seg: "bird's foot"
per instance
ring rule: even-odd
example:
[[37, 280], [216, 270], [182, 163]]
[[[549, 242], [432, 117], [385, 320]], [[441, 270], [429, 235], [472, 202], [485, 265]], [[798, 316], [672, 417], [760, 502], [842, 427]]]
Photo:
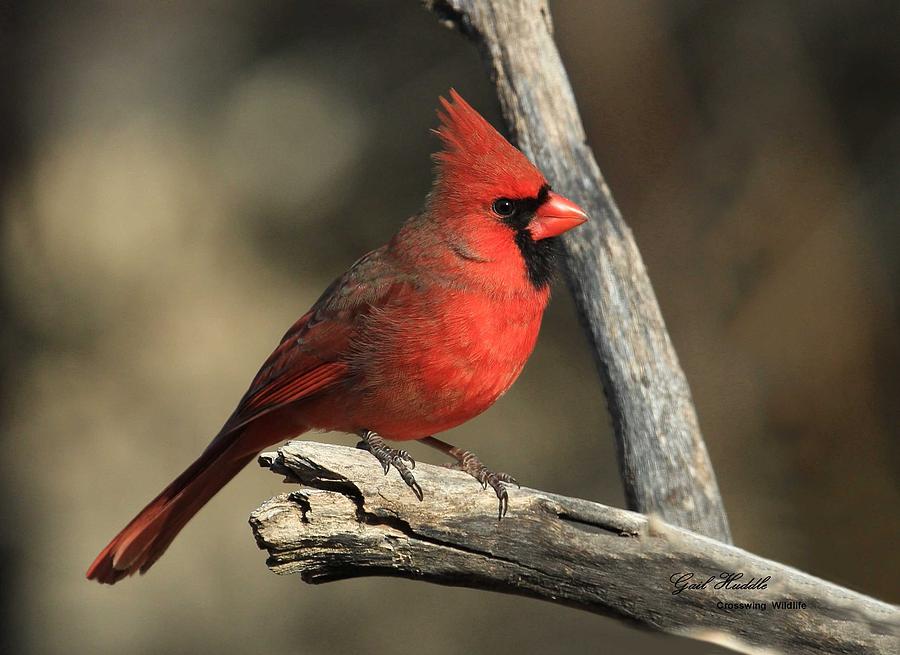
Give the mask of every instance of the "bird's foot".
[[454, 452], [450, 453], [457, 459], [457, 464], [451, 466], [469, 474], [481, 483], [485, 490], [489, 485], [494, 491], [499, 501], [498, 520], [502, 520], [508, 511], [509, 499], [504, 483], [515, 484], [518, 488], [520, 486], [516, 479], [507, 473], [495, 472], [489, 469], [472, 452], [454, 448]]
[[390, 447], [380, 435], [370, 430], [360, 432], [361, 441], [357, 444], [357, 448], [368, 450], [382, 465], [386, 476], [389, 472], [392, 465], [396, 469], [403, 480], [410, 488], [419, 500], [423, 500], [424, 495], [421, 487], [416, 480], [410, 469], [415, 468], [415, 461], [407, 451]]

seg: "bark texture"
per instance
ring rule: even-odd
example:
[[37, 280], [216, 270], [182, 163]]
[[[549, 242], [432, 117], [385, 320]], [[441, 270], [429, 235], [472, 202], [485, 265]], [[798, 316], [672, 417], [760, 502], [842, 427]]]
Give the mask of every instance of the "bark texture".
[[[371, 454], [357, 449], [311, 442], [292, 442], [277, 452], [261, 455], [260, 462], [288, 480], [312, 487], [273, 498], [257, 509], [249, 519], [259, 546], [269, 552], [268, 566], [278, 574], [299, 573], [304, 581], [315, 583], [368, 575], [389, 575], [529, 596], [624, 619], [652, 629], [722, 644], [743, 652], [896, 654], [900, 609], [725, 544], [635, 513], [527, 488], [510, 489], [509, 515], [498, 522], [496, 496], [463, 472], [422, 463], [414, 471], [426, 495], [420, 503], [394, 470], [387, 477]], [[690, 584], [713, 578], [704, 589], [686, 589], [677, 595], [674, 580], [691, 573]], [[720, 589], [722, 573], [741, 573], [743, 577]], [[773, 602], [798, 603], [778, 609]], [[734, 588], [749, 583], [756, 588]]]

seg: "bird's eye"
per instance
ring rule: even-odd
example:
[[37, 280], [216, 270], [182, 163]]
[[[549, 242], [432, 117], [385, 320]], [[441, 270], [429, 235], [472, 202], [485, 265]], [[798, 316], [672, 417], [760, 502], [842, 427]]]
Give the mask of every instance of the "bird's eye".
[[493, 210], [498, 216], [505, 217], [511, 216], [516, 209], [512, 200], [505, 198], [501, 198], [494, 201], [492, 207]]

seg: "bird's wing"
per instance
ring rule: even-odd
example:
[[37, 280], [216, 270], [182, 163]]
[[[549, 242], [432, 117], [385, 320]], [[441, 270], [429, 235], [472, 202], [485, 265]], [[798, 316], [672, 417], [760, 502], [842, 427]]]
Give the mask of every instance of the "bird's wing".
[[275, 350], [264, 363], [222, 431], [229, 432], [276, 408], [307, 397], [347, 378], [349, 371], [347, 356], [361, 321], [376, 307], [380, 307], [399, 291], [411, 283], [410, 277], [400, 273], [384, 254], [384, 249], [379, 249], [364, 256], [329, 286], [309, 311], [288, 330]]

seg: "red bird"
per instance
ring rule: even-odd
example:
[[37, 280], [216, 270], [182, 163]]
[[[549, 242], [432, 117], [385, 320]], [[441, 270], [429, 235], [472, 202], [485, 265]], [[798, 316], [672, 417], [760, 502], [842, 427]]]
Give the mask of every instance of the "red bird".
[[389, 447], [384, 440], [419, 440], [455, 458], [459, 467], [496, 491], [502, 517], [509, 502], [503, 483], [515, 481], [509, 475], [491, 472], [472, 454], [430, 436], [461, 424], [489, 408], [515, 381], [534, 347], [548, 296], [560, 234], [588, 220], [584, 210], [551, 190], [542, 174], [452, 89], [450, 102], [442, 98], [438, 134], [445, 148], [434, 156], [437, 175], [423, 211], [407, 220], [388, 244], [365, 255], [327, 288], [317, 303], [291, 327], [257, 374], [237, 408], [199, 458], [143, 509], [97, 556], [86, 577], [110, 585], [138, 571], [144, 573], [156, 562], [187, 522], [262, 449], [315, 428], [356, 434], [387, 471], [393, 466], [421, 500], [422, 492], [410, 470], [415, 464], [407, 452]]

